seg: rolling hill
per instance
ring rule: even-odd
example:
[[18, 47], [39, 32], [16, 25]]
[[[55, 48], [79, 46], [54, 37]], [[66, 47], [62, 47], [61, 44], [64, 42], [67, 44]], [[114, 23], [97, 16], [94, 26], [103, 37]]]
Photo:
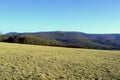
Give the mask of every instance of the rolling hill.
[[90, 34], [79, 32], [70, 32], [60, 31], [56, 31], [54, 32], [44, 32], [28, 33], [16, 33], [14, 32], [5, 34], [4, 37], [3, 41], [5, 42], [18, 43], [29, 44], [42, 45], [57, 46], [70, 47], [81, 48], [98, 49], [116, 50], [120, 50], [120, 34]]

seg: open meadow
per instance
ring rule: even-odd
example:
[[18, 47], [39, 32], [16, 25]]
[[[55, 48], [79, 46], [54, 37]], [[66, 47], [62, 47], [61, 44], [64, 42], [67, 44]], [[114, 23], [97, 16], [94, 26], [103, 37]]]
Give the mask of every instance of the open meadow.
[[82, 49], [56, 47], [42, 46], [30, 45], [20, 44], [4, 43], [0, 43], [0, 80], [120, 80], [120, 51], [114, 51], [102, 50]]

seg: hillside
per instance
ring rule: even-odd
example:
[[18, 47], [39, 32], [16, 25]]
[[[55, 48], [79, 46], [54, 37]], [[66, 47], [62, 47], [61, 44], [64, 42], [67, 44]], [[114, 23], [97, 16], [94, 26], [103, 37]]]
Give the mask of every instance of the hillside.
[[32, 45], [18, 44], [4, 43], [0, 43], [0, 80], [43, 80], [119, 80], [120, 78], [120, 63], [119, 65], [120, 59], [120, 52], [118, 51], [97, 50], [84, 49], [66, 48], [59, 47], [41, 46]]
[[18, 33], [12, 32], [4, 35], [3, 40], [5, 42], [17, 43], [28, 44], [42, 45], [55, 46], [71, 47], [80, 48], [84, 48], [95, 49], [99, 49], [116, 50], [120, 50], [120, 34], [90, 34], [78, 32], [69, 32], [57, 31], [55, 32], [45, 32], [29, 33]]

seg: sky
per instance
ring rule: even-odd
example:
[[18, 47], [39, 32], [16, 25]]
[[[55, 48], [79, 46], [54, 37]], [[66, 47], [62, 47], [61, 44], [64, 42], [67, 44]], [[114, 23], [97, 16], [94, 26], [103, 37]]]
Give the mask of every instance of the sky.
[[89, 33], [120, 33], [120, 0], [0, 0], [0, 32], [4, 33], [13, 32], [34, 32], [53, 31], [73, 31]]

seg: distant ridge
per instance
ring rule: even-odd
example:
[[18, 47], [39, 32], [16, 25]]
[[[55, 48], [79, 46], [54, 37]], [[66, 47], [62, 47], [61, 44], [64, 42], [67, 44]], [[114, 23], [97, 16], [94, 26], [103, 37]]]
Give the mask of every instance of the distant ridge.
[[4, 35], [4, 39], [1, 41], [14, 43], [31, 44], [40, 45], [55, 46], [72, 47], [78, 48], [82, 48], [97, 49], [114, 50], [120, 50], [120, 34], [89, 34], [81, 32], [75, 32], [59, 31], [55, 31], [51, 32], [41, 32], [27, 33], [23, 33], [11, 32]]
[[11, 33], [7, 33], [4, 35], [12, 36], [20, 34], [21, 33], [13, 32], [9, 32]]

